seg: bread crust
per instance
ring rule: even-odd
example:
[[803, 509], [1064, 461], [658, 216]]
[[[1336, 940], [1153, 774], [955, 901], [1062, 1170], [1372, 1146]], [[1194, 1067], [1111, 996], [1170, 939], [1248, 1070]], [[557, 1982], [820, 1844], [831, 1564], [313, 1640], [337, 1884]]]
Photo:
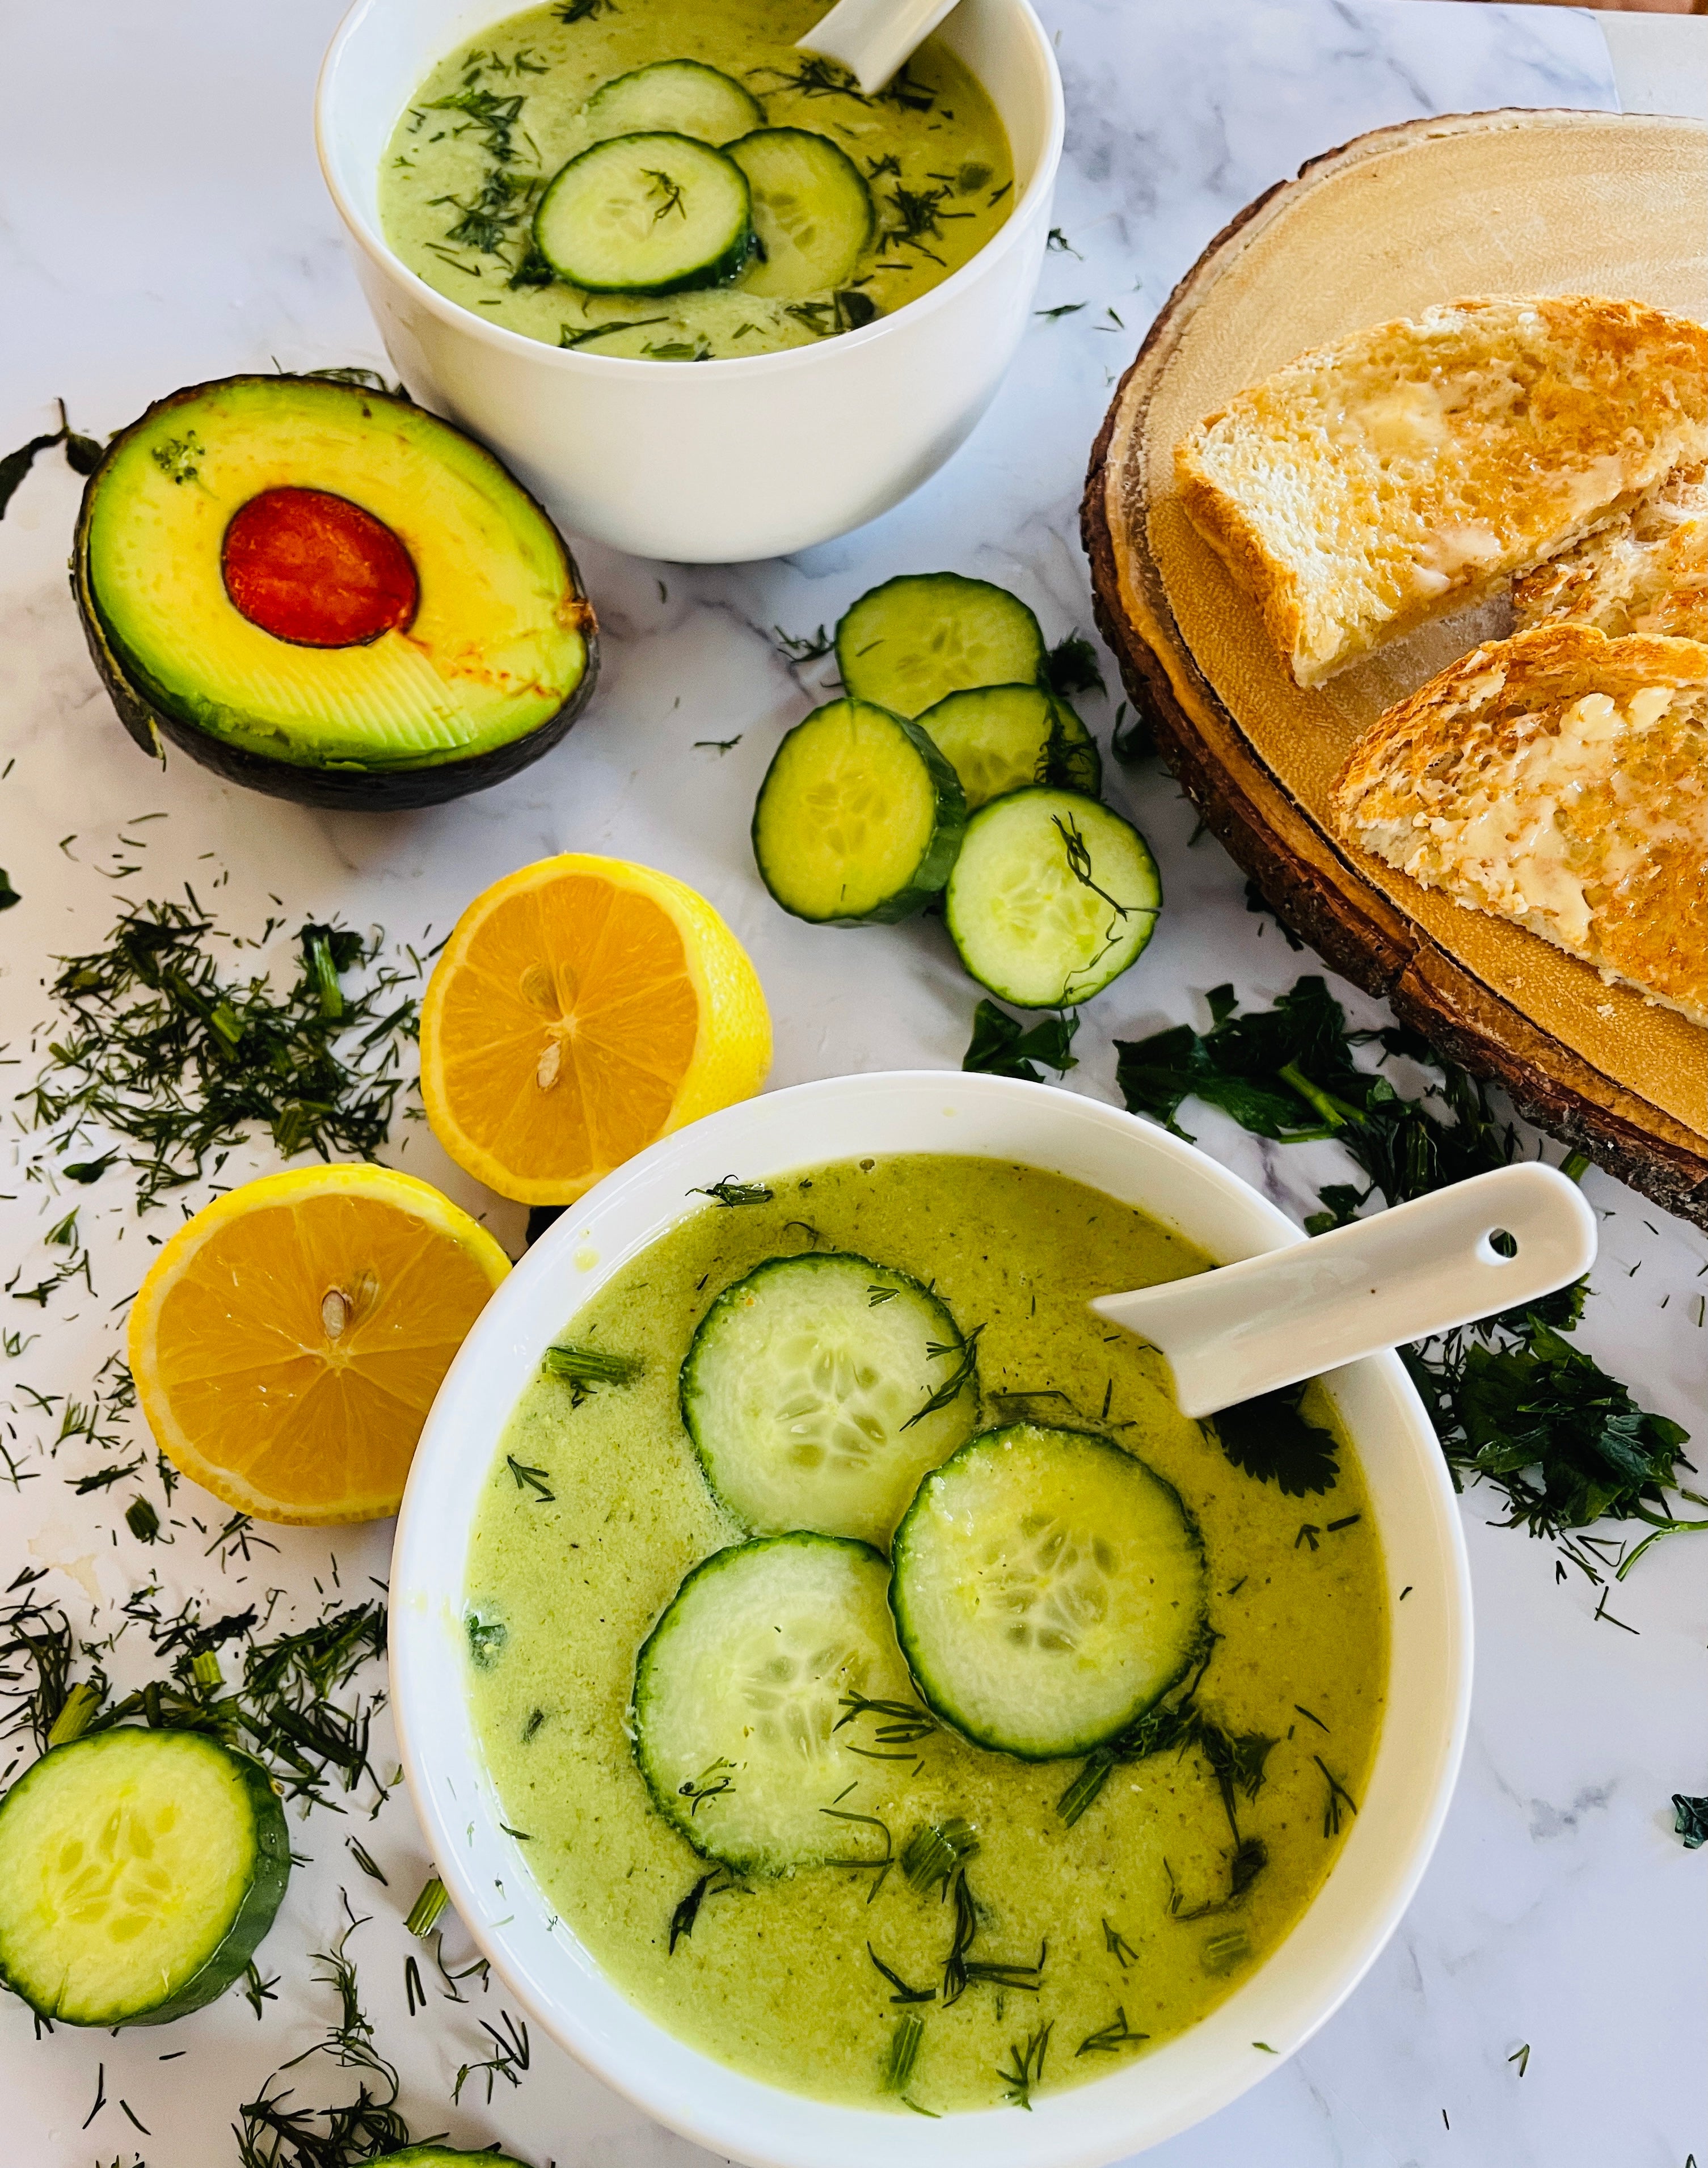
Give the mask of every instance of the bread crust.
[[1512, 598], [1516, 630], [1563, 620], [1586, 624], [1612, 637], [1634, 632], [1708, 640], [1708, 468], [1677, 470], [1627, 513], [1514, 583]]
[[1381, 716], [1354, 747], [1329, 794], [1329, 821], [1337, 836], [1470, 907], [1509, 919], [1699, 1023], [1708, 1024], [1708, 644], [1659, 635], [1606, 636], [1591, 627], [1562, 622], [1482, 646]]
[[1675, 467], [1708, 459], [1708, 328], [1633, 300], [1582, 295], [1532, 298], [1474, 297], [1447, 303], [1306, 353], [1200, 421], [1174, 450], [1176, 486], [1187, 517], [1256, 603], [1269, 635], [1301, 687], [1314, 686], [1382, 642], [1482, 598], [1625, 512]]

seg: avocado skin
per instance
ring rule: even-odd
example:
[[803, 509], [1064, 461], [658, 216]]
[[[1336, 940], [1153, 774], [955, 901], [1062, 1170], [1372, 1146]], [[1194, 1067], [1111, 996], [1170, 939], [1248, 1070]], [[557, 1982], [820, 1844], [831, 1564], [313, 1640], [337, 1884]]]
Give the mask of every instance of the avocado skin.
[[[70, 569], [71, 587], [93, 666], [127, 733], [145, 753], [165, 764], [163, 740], [227, 781], [268, 795], [318, 808], [366, 812], [410, 811], [439, 805], [507, 781], [548, 752], [564, 737], [585, 708], [596, 686], [601, 657], [598, 627], [591, 605], [587, 606], [585, 670], [571, 698], [554, 715], [524, 736], [464, 759], [414, 768], [312, 767], [279, 760], [218, 738], [161, 707], [131, 676], [108, 638], [97, 609], [88, 573], [88, 532], [96, 491], [107, 464], [131, 429], [119, 432], [84, 486]], [[139, 427], [161, 407], [190, 399], [226, 379], [184, 388], [152, 405], [130, 428]], [[563, 553], [577, 595], [586, 598], [578, 568], [566, 543]], [[364, 397], [408, 406], [415, 403], [391, 394], [364, 391]], [[554, 530], [549, 514], [524, 491]]]

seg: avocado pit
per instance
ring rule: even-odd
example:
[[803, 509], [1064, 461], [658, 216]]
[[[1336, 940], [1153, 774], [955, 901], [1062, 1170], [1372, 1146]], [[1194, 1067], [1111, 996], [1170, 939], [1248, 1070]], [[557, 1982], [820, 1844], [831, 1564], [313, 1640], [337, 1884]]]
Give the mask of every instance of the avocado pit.
[[309, 487], [284, 486], [263, 491], [241, 506], [226, 527], [221, 549], [221, 572], [230, 601], [246, 619], [279, 639], [301, 646], [337, 648], [369, 644], [387, 630], [405, 630], [414, 619], [419, 602], [419, 581], [407, 550], [391, 529], [359, 505], [332, 492]]

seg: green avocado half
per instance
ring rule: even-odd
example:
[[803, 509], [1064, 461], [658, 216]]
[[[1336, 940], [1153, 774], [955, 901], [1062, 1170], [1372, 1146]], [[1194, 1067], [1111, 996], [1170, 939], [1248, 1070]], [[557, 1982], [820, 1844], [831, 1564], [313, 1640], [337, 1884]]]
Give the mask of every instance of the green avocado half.
[[471, 2153], [434, 2143], [412, 2146], [372, 2162], [370, 2168], [457, 2168], [457, 2164], [486, 2164], [486, 2168], [524, 2168], [523, 2164], [492, 2148]]
[[178, 391], [116, 437], [85, 488], [72, 566], [72, 587], [96, 667], [131, 736], [152, 755], [164, 738], [231, 781], [302, 803], [365, 810], [412, 810], [503, 781], [556, 744], [588, 702], [598, 669], [596, 621], [565, 543], [546, 513], [488, 450], [407, 398], [327, 378], [240, 375]]

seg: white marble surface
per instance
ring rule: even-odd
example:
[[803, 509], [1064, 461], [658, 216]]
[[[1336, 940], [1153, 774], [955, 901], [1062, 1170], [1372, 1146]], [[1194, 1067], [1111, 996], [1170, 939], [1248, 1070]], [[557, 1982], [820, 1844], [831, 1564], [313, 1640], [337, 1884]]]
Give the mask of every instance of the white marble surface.
[[[1501, 104], [1616, 104], [1600, 31], [1582, 13], [1404, 1], [1051, 0], [1071, 114], [1057, 220], [1073, 251], [1050, 256], [1040, 306], [1084, 301], [1079, 313], [1037, 324], [996, 407], [949, 470], [881, 523], [795, 561], [696, 573], [585, 553], [605, 630], [605, 674], [595, 709], [554, 754], [506, 789], [433, 813], [393, 819], [321, 816], [232, 791], [181, 760], [153, 771], [122, 734], [87, 663], [62, 578], [77, 486], [55, 455], [27, 481], [0, 528], [0, 718], [12, 765], [0, 789], [0, 854], [24, 901], [0, 920], [0, 1030], [11, 1080], [28, 1080], [48, 956], [98, 942], [116, 903], [215, 882], [221, 923], [247, 930], [278, 895], [290, 923], [336, 911], [419, 943], [483, 883], [544, 852], [580, 847], [650, 859], [713, 896], [755, 954], [778, 1023], [777, 1083], [862, 1067], [959, 1062], [974, 1001], [939, 930], [811, 931], [781, 917], [757, 884], [744, 840], [753, 790], [780, 731], [806, 710], [814, 678], [780, 661], [765, 629], [810, 631], [879, 577], [945, 564], [1009, 582], [1034, 602], [1052, 640], [1090, 619], [1075, 520], [1085, 453], [1113, 381], [1169, 285], [1232, 211], [1305, 158], [1373, 125]], [[1593, 1619], [1597, 1592], [1575, 1576], [1556, 1586], [1549, 1549], [1498, 1528], [1474, 1496], [1464, 1507], [1476, 1577], [1481, 1657], [1469, 1757], [1441, 1848], [1401, 1932], [1349, 2004], [1304, 2052], [1221, 2117], [1151, 2155], [1160, 2167], [1679, 2168], [1708, 2155], [1702, 2044], [1708, 2033], [1708, 1854], [1687, 1855], [1670, 1832], [1669, 1793], [1708, 1788], [1704, 1682], [1708, 1538], [1662, 1545], [1609, 1606], [1633, 1631]], [[311, 160], [309, 92], [338, 1], [70, 0], [0, 19], [9, 99], [0, 161], [0, 445], [45, 428], [57, 393], [82, 430], [106, 433], [174, 385], [240, 369], [380, 361]], [[692, 2155], [538, 2038], [521, 2088], [449, 2106], [450, 2080], [504, 1998], [407, 2017], [401, 1917], [427, 1865], [401, 1793], [371, 1827], [316, 1815], [295, 1839], [310, 1855], [263, 1954], [282, 1983], [260, 2022], [235, 1995], [168, 2032], [34, 2038], [19, 2005], [0, 2007], [1, 2155], [33, 2168], [208, 2168], [232, 2160], [235, 2108], [332, 2014], [306, 1959], [337, 1928], [341, 1884], [373, 1917], [351, 1946], [412, 2125], [574, 2168], [660, 2168]], [[1112, 1097], [1111, 1037], [1202, 1015], [1202, 990], [1225, 978], [1260, 999], [1311, 966], [1242, 905], [1241, 880], [1153, 764], [1114, 782], [1159, 850], [1170, 904], [1152, 950], [1087, 1012], [1072, 1087]], [[76, 1499], [71, 1448], [17, 1493], [0, 1488], [0, 1566], [38, 1564], [79, 1618], [161, 1569], [170, 1598], [283, 1586], [312, 1610], [330, 1547], [300, 1534], [222, 1575], [188, 1528], [171, 1551], [140, 1552], [108, 1493]], [[1697, 1293], [1705, 1240], [1594, 1173], [1606, 1242], [1584, 1340], [1658, 1408], [1708, 1432]], [[0, 1325], [39, 1330], [9, 1387], [18, 1452], [43, 1430], [19, 1389], [79, 1393], [112, 1345], [144, 1251], [115, 1177], [82, 1198], [99, 1296], [9, 1311]], [[1209, 1146], [1300, 1211], [1335, 1167], [1332, 1147], [1265, 1148], [1207, 1115], [1195, 1124]], [[8, 1126], [2, 1271], [35, 1278], [39, 1235], [66, 1207], [19, 1177], [28, 1147]], [[397, 1149], [515, 1239], [519, 1217], [454, 1174], [415, 1124]], [[386, 1569], [383, 1526], [332, 1545], [348, 1591]], [[121, 824], [157, 810], [144, 870], [113, 879]], [[392, 1877], [386, 1889], [355, 1873], [343, 1838], [355, 1828]], [[345, 2097], [350, 2080], [314, 2066], [297, 2075], [303, 2100]], [[692, 747], [741, 733], [727, 757]]]

